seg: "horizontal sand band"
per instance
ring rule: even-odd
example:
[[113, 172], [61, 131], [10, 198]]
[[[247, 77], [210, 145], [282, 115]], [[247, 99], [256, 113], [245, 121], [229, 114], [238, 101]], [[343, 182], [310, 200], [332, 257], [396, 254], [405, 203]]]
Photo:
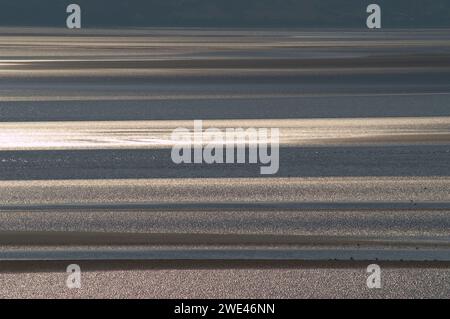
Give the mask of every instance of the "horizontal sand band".
[[[216, 128], [225, 133], [226, 129], [269, 128], [280, 128], [280, 146], [355, 144], [420, 143], [450, 143], [450, 117], [431, 117], [427, 118], [367, 118], [345, 119], [303, 119], [231, 120], [204, 120], [201, 133], [204, 145], [214, 139], [214, 134], [204, 131], [210, 128]], [[59, 150], [82, 149], [132, 149], [169, 148], [178, 143], [171, 139], [172, 132], [178, 128], [185, 128], [191, 131], [184, 135], [193, 141], [199, 132], [194, 132], [194, 121], [183, 120], [169, 121], [96, 121], [74, 122], [24, 122], [0, 123], [0, 150]], [[270, 142], [270, 129], [267, 139], [260, 137], [259, 141]], [[248, 139], [240, 139], [236, 144], [243, 144], [248, 143]]]
[[262, 203], [367, 203], [377, 202], [384, 203], [409, 203], [413, 205], [417, 202], [450, 202], [450, 177], [340, 177], [318, 178], [254, 178], [150, 179], [78, 180], [7, 181], [0, 181], [0, 206], [53, 205], [82, 205], [158, 204], [166, 204], [195, 203], [199, 205], [210, 203], [240, 204], [247, 203], [253, 204]]

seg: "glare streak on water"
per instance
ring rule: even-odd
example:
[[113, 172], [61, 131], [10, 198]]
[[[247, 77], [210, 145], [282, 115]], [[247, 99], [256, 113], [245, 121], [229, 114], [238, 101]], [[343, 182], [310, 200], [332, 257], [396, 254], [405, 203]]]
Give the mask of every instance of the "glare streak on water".
[[[194, 141], [194, 134], [193, 121], [122, 121], [100, 122], [47, 122], [25, 123], [0, 123], [0, 150], [45, 149], [124, 149], [166, 148], [179, 143], [171, 139], [172, 132], [178, 128], [187, 128], [190, 132], [186, 134], [189, 140]], [[342, 142], [351, 143], [385, 143], [393, 141], [414, 143], [429, 139], [434, 139], [438, 142], [438, 136], [445, 141], [449, 141], [450, 124], [450, 117], [439, 117], [437, 118], [390, 118], [340, 119], [246, 120], [212, 120], [204, 121], [202, 135], [204, 144], [214, 141], [214, 134], [206, 131], [209, 128], [217, 128], [223, 132], [228, 128], [234, 129], [243, 128], [280, 128], [280, 144], [288, 146], [329, 144]], [[271, 142], [270, 133], [266, 139], [262, 138], [260, 142]], [[237, 144], [247, 143], [248, 140], [238, 140]]]

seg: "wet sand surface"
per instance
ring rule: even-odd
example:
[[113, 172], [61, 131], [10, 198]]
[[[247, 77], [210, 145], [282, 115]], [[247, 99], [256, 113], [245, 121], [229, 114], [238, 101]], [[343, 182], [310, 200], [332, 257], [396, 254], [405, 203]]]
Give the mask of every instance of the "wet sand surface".
[[351, 263], [333, 262], [322, 263], [318, 262], [229, 262], [223, 261], [211, 262], [112, 262], [77, 262], [85, 271], [82, 276], [82, 288], [69, 290], [65, 285], [67, 276], [65, 272], [68, 262], [25, 263], [5, 262], [0, 264], [2, 285], [0, 289], [0, 295], [12, 298], [190, 298], [370, 298], [448, 298], [449, 288], [449, 265], [445, 263], [388, 263], [378, 262], [383, 270], [382, 289], [367, 289], [366, 285], [367, 275], [366, 270], [368, 263], [355, 262]]
[[[400, 297], [449, 297], [450, 223], [450, 32], [446, 30], [383, 31], [379, 32], [343, 31], [205, 30], [195, 29], [87, 30], [71, 32], [52, 29], [0, 29], [0, 243], [1, 297]], [[175, 165], [170, 159], [170, 133], [177, 127], [192, 127], [194, 120], [204, 120], [205, 127], [278, 127], [281, 133], [280, 168], [276, 176], [260, 176], [259, 165]], [[82, 291], [65, 291], [65, 265], [74, 260], [87, 268]], [[365, 286], [367, 264], [384, 261], [386, 276], [383, 290], [371, 292]]]

